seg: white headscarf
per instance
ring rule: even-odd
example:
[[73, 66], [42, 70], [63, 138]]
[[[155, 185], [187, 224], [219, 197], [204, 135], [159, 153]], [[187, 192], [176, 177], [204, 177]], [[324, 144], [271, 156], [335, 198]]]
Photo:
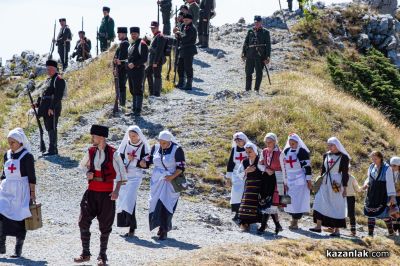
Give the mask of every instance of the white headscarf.
[[288, 137], [288, 139], [284, 148], [284, 150], [285, 150], [290, 147], [289, 141], [292, 140], [297, 142], [298, 143], [298, 147], [301, 148], [305, 149], [309, 154], [311, 152], [302, 140], [297, 134], [293, 133], [291, 133]]
[[144, 135], [139, 127], [135, 125], [136, 126], [132, 126], [128, 127], [128, 128], [120, 145], [118, 149], [118, 153], [124, 153], [126, 146], [129, 144], [130, 140], [129, 136], [129, 132], [132, 131], [138, 134], [139, 135], [140, 143], [141, 141], [144, 145], [145, 149], [145, 154], [150, 153], [150, 146], [147, 139]]
[[25, 134], [22, 128], [16, 128], [12, 130], [11, 130], [8, 135], [7, 137], [15, 140], [22, 144], [23, 147], [29, 152], [31, 152], [31, 146], [28, 139]]
[[340, 153], [345, 154], [350, 160], [351, 158], [350, 156], [344, 147], [339, 140], [335, 137], [330, 137], [332, 138], [329, 138], [327, 142], [328, 144], [332, 144], [336, 146]]
[[236, 141], [235, 143], [235, 139], [240, 139], [244, 141], [245, 143], [249, 142], [249, 140], [247, 136], [242, 132], [238, 132], [233, 135], [232, 144], [232, 148], [236, 148], [237, 146]]
[[250, 148], [257, 154], [255, 155], [259, 155], [257, 146], [253, 143], [251, 142], [247, 142], [244, 147], [245, 149]]
[[400, 157], [396, 156], [394, 158], [393, 156], [390, 160], [390, 165], [393, 165], [400, 166]]
[[170, 131], [166, 130], [159, 132], [158, 140], [162, 140], [172, 142], [176, 144], [178, 144], [176, 139]]

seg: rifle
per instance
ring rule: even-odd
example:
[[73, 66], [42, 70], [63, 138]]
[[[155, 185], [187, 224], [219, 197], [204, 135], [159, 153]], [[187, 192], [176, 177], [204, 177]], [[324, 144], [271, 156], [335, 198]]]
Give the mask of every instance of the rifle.
[[48, 59], [52, 59], [52, 55], [54, 51], [55, 41], [56, 25], [56, 20], [54, 23], [53, 37], [52, 40], [49, 54]]
[[[40, 119], [37, 112], [35, 108], [33, 108], [34, 114], [35, 115], [39, 130], [40, 136], [40, 150], [42, 153], [46, 152], [46, 148], [45, 143], [43, 137], [44, 133], [43, 128], [41, 124]], [[26, 86], [26, 90], [30, 100], [32, 106], [34, 106], [34, 102], [31, 94], [30, 91], [34, 89], [35, 85], [34, 81], [31, 79]]]
[[[82, 62], [86, 59], [85, 56], [85, 48], [83, 44], [81, 44], [82, 52]], [[82, 15], [81, 30], [82, 32], [83, 30], [84, 19]]]
[[282, 11], [281, 1], [279, 0], [280, 11], [281, 11], [284, 23], [286, 24], [289, 35], [290, 33], [290, 32], [288, 24], [287, 24], [283, 10]]
[[264, 67], [266, 71], [269, 82], [270, 86], [271, 84], [272, 86], [269, 72], [267, 65], [268, 64], [264, 64]]
[[99, 46], [99, 37], [98, 26], [96, 32], [97, 32], [96, 39], [96, 56], [98, 56], [99, 52], [99, 48], [98, 50]]
[[[177, 68], [178, 60], [178, 39], [176, 39], [174, 44], [174, 57], [175, 55], [174, 62], [174, 77], [173, 81], [175, 87], [176, 82]], [[177, 27], [178, 23], [177, 19], [178, 9], [176, 5], [175, 12], [175, 27]]]
[[[115, 62], [114, 65], [114, 81], [116, 97], [114, 102], [113, 113], [114, 114], [118, 113], [119, 109], [118, 107], [119, 103], [120, 94], [119, 83], [119, 75], [118, 66]], [[125, 63], [128, 62], [127, 58], [126, 60], [120, 60], [122, 64], [124, 61]]]
[[159, 25], [160, 23], [160, 6], [157, 2], [157, 21]]

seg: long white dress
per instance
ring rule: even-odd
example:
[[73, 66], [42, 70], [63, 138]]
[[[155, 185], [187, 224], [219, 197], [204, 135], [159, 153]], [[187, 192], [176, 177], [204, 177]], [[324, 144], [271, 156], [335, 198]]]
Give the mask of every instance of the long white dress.
[[230, 175], [232, 184], [231, 195], [230, 204], [232, 205], [236, 204], [240, 204], [243, 196], [245, 182], [244, 178], [244, 174], [238, 171], [240, 166], [241, 166], [242, 161], [247, 158], [247, 155], [244, 149], [240, 149], [243, 151], [238, 151], [237, 147], [233, 148], [233, 155], [232, 160], [234, 164], [234, 169], [233, 167], [232, 172], [228, 172]]

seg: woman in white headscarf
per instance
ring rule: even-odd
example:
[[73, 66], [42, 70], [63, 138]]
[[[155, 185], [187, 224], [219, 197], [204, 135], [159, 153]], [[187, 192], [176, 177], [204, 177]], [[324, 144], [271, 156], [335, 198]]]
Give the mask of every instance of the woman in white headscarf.
[[315, 197], [313, 209], [314, 209], [313, 216], [316, 227], [310, 229], [310, 231], [321, 233], [321, 226], [333, 228], [333, 232], [329, 235], [336, 237], [340, 237], [340, 228], [346, 228], [347, 204], [347, 188], [349, 177], [349, 163], [351, 158], [346, 150], [341, 143], [336, 137], [332, 137], [327, 141], [329, 150], [323, 157], [323, 159], [321, 175], [323, 176], [323, 180], [319, 190]]
[[[400, 157], [396, 156], [391, 158], [390, 163], [392, 170], [393, 174], [394, 182], [396, 193], [396, 202], [399, 209], [400, 207]], [[396, 218], [398, 219], [394, 219], [393, 224], [393, 228], [396, 233], [396, 230], [400, 237], [400, 218]]]
[[261, 220], [259, 209], [259, 200], [261, 197], [261, 190], [263, 175], [265, 168], [261, 163], [258, 150], [256, 145], [250, 142], [247, 142], [244, 147], [247, 154], [247, 158], [243, 160], [241, 165], [238, 170], [239, 173], [244, 175], [245, 180], [245, 184], [244, 191], [241, 203], [239, 209], [239, 225], [243, 231], [249, 231], [251, 224], [260, 222]]
[[183, 149], [178, 144], [171, 132], [167, 131], [159, 132], [158, 143], [152, 147], [150, 155], [147, 161], [149, 165], [154, 164], [154, 168], [152, 173], [150, 185], [150, 196], [149, 217], [150, 231], [158, 227], [159, 227], [158, 235], [160, 240], [164, 240], [167, 238], [167, 234], [172, 228], [172, 218], [175, 211], [180, 193], [175, 191], [171, 181], [177, 177], [185, 171], [185, 157]]
[[299, 229], [298, 222], [302, 217], [304, 213], [309, 213], [310, 209], [310, 199], [311, 181], [312, 175], [310, 159], [310, 151], [301, 138], [297, 134], [293, 133], [288, 136], [288, 137], [281, 159], [282, 168], [287, 181], [288, 194], [291, 198], [291, 203], [285, 208], [285, 212], [289, 213], [292, 217], [291, 224], [289, 227], [290, 230], [295, 230]]
[[232, 212], [235, 212], [235, 215], [233, 219], [235, 222], [238, 221], [238, 216], [239, 208], [243, 193], [244, 187], [244, 183], [243, 176], [237, 172], [243, 160], [247, 158], [247, 155], [245, 151], [244, 146], [248, 141], [247, 136], [242, 132], [238, 132], [233, 135], [232, 148], [230, 156], [228, 163], [227, 168], [226, 178], [230, 180], [232, 185], [230, 203]]
[[143, 175], [143, 169], [148, 167], [147, 166], [145, 159], [150, 153], [150, 147], [147, 139], [138, 126], [130, 126], [127, 130], [125, 135], [118, 149], [118, 152], [122, 159], [127, 173], [127, 181], [126, 185], [122, 186], [119, 193], [119, 196], [116, 203], [117, 221], [117, 227], [129, 227], [129, 231], [125, 236], [129, 237], [134, 236], [135, 230], [137, 227], [137, 223], [135, 214], [136, 206], [137, 193], [142, 181]]
[[30, 145], [26, 136], [21, 128], [17, 128], [9, 132], [8, 137], [9, 150], [4, 156], [4, 163], [0, 187], [0, 254], [6, 254], [6, 248], [5, 244], [6, 240], [6, 236], [12, 236], [16, 237], [15, 253], [11, 257], [21, 257], [23, 244], [26, 236], [25, 219], [32, 216], [29, 207], [30, 201], [36, 199], [35, 187], [36, 181], [34, 162], [34, 158], [30, 151]]

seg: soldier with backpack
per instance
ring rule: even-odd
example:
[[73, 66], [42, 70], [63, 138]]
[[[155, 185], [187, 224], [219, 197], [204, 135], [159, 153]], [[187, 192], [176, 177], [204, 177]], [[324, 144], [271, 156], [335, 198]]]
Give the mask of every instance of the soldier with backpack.
[[165, 64], [166, 60], [165, 52], [167, 44], [167, 40], [163, 34], [159, 31], [159, 25], [157, 21], [153, 21], [151, 24], [151, 30], [154, 36], [150, 44], [149, 51], [149, 61], [148, 66], [146, 70], [146, 74], [148, 82], [149, 92], [150, 96], [154, 96], [158, 97], [161, 95], [162, 83], [162, 76], [161, 78], [162, 68], [163, 64]]
[[57, 62], [53, 60], [49, 60], [46, 62], [47, 72], [49, 77], [46, 82], [46, 87], [42, 95], [38, 100], [37, 104], [32, 107], [38, 107], [38, 115], [44, 119], [45, 128], [48, 133], [49, 139], [49, 148], [47, 153], [43, 154], [43, 156], [49, 156], [58, 154], [57, 143], [57, 130], [58, 120], [60, 116], [62, 108], [62, 100], [66, 94], [67, 86], [66, 81], [59, 75], [57, 66]]

